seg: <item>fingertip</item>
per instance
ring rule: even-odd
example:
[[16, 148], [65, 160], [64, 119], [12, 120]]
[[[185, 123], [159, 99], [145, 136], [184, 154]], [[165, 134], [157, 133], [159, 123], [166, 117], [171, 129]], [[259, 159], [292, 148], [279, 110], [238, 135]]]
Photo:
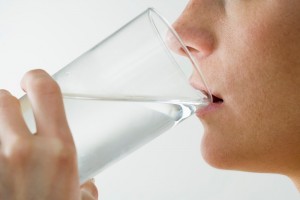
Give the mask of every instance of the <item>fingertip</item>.
[[38, 76], [50, 76], [45, 70], [41, 69], [33, 69], [35, 70], [31, 70], [25, 73], [22, 78], [21, 81], [20, 85], [23, 91], [26, 92], [27, 88], [27, 83], [35, 77]]
[[0, 89], [0, 131], [0, 136], [2, 144], [0, 144], [0, 147], [7, 143], [7, 141], [11, 141], [11, 137], [15, 138], [15, 136], [25, 135], [29, 133], [30, 133], [22, 115], [20, 101], [8, 91], [6, 90]]
[[48, 73], [41, 69], [36, 69], [30, 71], [25, 74], [21, 82], [21, 86], [27, 94], [29, 100], [32, 108], [36, 124], [37, 134], [51, 136], [59, 137], [64, 140], [73, 142], [72, 136], [70, 133], [70, 129], [67, 122], [64, 106], [63, 97], [60, 88], [58, 84]]
[[12, 94], [8, 91], [4, 89], [0, 89], [0, 95], [2, 96], [6, 95], [10, 95]]
[[3, 108], [8, 109], [8, 108], [13, 106], [14, 107], [19, 106], [19, 102], [17, 98], [11, 94], [8, 90], [2, 89], [0, 89], [0, 107]]
[[[18, 99], [14, 96], [8, 91], [3, 89], [0, 89], [0, 111], [1, 115], [7, 119], [9, 114], [10, 117], [12, 113], [16, 114], [17, 109], [20, 105]], [[1, 121], [1, 125], [3, 125], [3, 121]]]

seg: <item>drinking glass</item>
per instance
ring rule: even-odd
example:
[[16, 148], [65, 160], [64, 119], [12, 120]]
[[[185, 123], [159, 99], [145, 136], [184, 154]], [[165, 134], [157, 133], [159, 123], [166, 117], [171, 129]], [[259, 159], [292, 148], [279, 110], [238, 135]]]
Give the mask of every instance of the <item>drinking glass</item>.
[[[62, 92], [67, 118], [75, 143], [77, 151], [80, 182], [82, 183], [94, 176], [111, 164], [145, 144], [193, 114], [199, 108], [205, 106], [212, 100], [199, 68], [194, 59], [175, 31], [163, 17], [153, 8], [149, 8], [108, 37], [53, 75], [54, 79], [58, 82]], [[34, 116], [26, 95], [20, 99], [23, 113], [26, 122], [32, 133], [36, 132]], [[194, 89], [189, 82], [190, 77], [195, 74], [200, 77], [200, 82], [206, 93]], [[185, 56], [179, 55], [171, 51], [169, 45], [170, 41], [175, 45], [180, 47], [185, 52]]]

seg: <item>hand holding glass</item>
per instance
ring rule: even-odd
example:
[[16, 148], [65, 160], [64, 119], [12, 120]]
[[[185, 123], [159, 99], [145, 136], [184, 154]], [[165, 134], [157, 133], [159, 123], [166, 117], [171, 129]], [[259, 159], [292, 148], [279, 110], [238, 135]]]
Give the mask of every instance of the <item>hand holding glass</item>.
[[[193, 114], [197, 108], [205, 106], [212, 100], [210, 94], [204, 94], [194, 89], [189, 83], [189, 77], [196, 72], [202, 79], [202, 86], [206, 87], [200, 71], [191, 55], [177, 34], [167, 22], [154, 10], [150, 8], [138, 16], [107, 38], [62, 69], [53, 76], [60, 86], [63, 96], [68, 122], [73, 135], [78, 155], [78, 163], [81, 183], [94, 176], [114, 161], [118, 160]], [[20, 99], [25, 120], [32, 133], [36, 132], [34, 118], [28, 99], [25, 95]], [[177, 55], [170, 50], [166, 40], [170, 40], [171, 36], [172, 42], [181, 47], [187, 56]]]

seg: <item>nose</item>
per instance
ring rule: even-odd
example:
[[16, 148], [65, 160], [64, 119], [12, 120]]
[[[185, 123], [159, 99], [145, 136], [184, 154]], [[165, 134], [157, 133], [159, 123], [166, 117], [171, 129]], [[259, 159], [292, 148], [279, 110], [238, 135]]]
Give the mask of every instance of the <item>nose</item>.
[[[212, 0], [197, 0], [197, 2], [191, 1], [181, 15], [173, 24], [174, 29], [182, 40], [184, 44], [191, 53], [199, 58], [205, 57], [209, 55], [213, 52], [216, 42], [212, 32], [210, 29], [210, 20], [211, 20], [208, 16], [208, 6], [204, 6], [203, 4], [208, 1], [212, 2]], [[167, 42], [169, 47], [175, 52], [182, 55], [186, 55], [180, 44], [174, 36], [174, 35], [169, 32], [167, 36]]]

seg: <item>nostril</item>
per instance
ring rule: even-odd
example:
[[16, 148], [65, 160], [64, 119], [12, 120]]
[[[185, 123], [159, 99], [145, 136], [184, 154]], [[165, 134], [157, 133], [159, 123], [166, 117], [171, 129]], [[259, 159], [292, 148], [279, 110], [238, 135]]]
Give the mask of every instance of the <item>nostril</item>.
[[194, 54], [201, 55], [202, 55], [202, 52], [192, 47], [188, 46], [187, 48], [191, 54], [196, 55]]
[[180, 48], [180, 52], [177, 52], [181, 55], [186, 56], [186, 53], [184, 49], [182, 48]]
[[[189, 51], [194, 54], [201, 55], [201, 57], [205, 57], [211, 54], [216, 46], [216, 39], [212, 31], [205, 27], [193, 26], [181, 23], [177, 23], [173, 24], [174, 29], [177, 33]], [[176, 41], [175, 44], [171, 45], [171, 46], [176, 47], [176, 51], [173, 47], [172, 50], [182, 55], [186, 55], [183, 49], [178, 49], [179, 45], [176, 45]], [[169, 42], [174, 42], [171, 34], [169, 34]]]
[[197, 52], [197, 50], [195, 48], [187, 46], [187, 49], [191, 52]]
[[[201, 53], [202, 52], [200, 52], [195, 49], [191, 47], [188, 46], [186, 47], [189, 52], [193, 55]], [[180, 48], [180, 52], [177, 52], [181, 55], [186, 56], [186, 54], [187, 54], [183, 48]]]

